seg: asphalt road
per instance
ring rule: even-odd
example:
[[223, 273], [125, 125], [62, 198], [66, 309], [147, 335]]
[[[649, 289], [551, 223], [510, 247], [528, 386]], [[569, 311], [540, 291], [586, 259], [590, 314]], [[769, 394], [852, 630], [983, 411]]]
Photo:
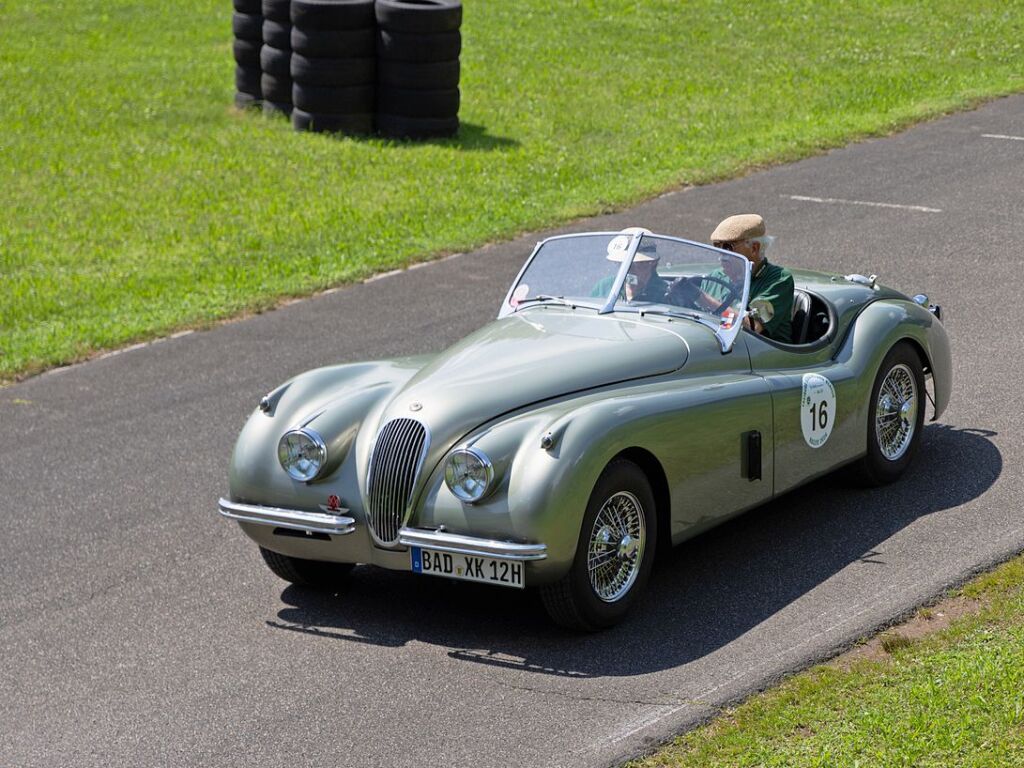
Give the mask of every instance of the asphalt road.
[[941, 422], [927, 427], [915, 467], [894, 487], [864, 492], [824, 478], [678, 549], [652, 580], [647, 599], [625, 626], [581, 638], [550, 627], [534, 596], [363, 567], [338, 596], [315, 596], [287, 586], [264, 568], [254, 545], [215, 512], [234, 438], [261, 394], [286, 377], [320, 364], [438, 350], [490, 319], [538, 234], [283, 307], [278, 311], [63, 369], [0, 391], [0, 766], [346, 766], [503, 765], [590, 766], [613, 763], [852, 641], [980, 569], [1024, 548], [1022, 406], [1020, 237], [1024, 227], [1024, 139], [1024, 122], [1024, 97], [1018, 96], [908, 131], [723, 184], [668, 194], [625, 213], [572, 225], [572, 230], [638, 225], [702, 240], [727, 213], [761, 211], [778, 240], [775, 259], [788, 265], [870, 273], [907, 292], [925, 290], [945, 307], [956, 371], [954, 399]]

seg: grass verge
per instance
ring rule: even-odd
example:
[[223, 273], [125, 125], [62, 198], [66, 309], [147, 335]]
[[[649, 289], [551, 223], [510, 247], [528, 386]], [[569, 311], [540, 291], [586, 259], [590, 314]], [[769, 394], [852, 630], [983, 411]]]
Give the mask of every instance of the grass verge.
[[[629, 768], [747, 766], [836, 766], [1007, 767], [1024, 765], [1024, 555], [984, 575], [958, 591], [961, 598], [981, 604], [979, 610], [965, 614], [937, 633], [887, 631], [875, 641], [878, 651], [840, 659], [796, 675], [777, 687], [726, 711], [710, 723], [680, 737], [650, 757], [629, 763]], [[937, 608], [921, 609], [915, 625], [933, 621]]]
[[734, 0], [564, 0], [554, 13], [546, 0], [465, 0], [461, 132], [456, 140], [408, 144], [294, 133], [286, 122], [234, 111], [229, 0], [83, 0], [73, 3], [0, 0], [0, 78], [6, 86], [0, 116], [0, 381], [108, 348], [274, 305], [281, 297], [301, 295], [452, 250], [463, 250], [521, 231], [624, 206], [672, 186], [724, 178], [752, 166], [789, 160], [1023, 87], [1024, 6], [1002, 0], [937, 0], [782, 0], [765, 4]]

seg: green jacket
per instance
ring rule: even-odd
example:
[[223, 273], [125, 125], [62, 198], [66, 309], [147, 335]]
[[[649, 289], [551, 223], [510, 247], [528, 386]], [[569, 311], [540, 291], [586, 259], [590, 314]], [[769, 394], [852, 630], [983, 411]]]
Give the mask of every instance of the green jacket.
[[764, 335], [774, 340], [790, 344], [792, 335], [791, 321], [794, 301], [794, 281], [789, 271], [784, 268], [770, 263], [765, 259], [752, 279], [750, 300], [761, 299], [770, 303], [774, 312], [772, 320], [765, 324]]

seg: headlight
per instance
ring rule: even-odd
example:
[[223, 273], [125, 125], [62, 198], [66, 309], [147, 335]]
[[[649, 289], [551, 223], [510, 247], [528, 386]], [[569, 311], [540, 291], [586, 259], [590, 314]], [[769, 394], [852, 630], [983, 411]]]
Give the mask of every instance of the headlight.
[[278, 446], [278, 457], [282, 467], [293, 479], [304, 482], [314, 479], [326, 462], [327, 454], [326, 446], [323, 440], [315, 431], [307, 429], [290, 430], [282, 436]]
[[493, 479], [493, 467], [485, 454], [477, 449], [470, 448], [456, 450], [448, 457], [445, 469], [445, 480], [448, 487], [457, 498], [464, 502], [471, 503], [478, 501], [486, 494]]

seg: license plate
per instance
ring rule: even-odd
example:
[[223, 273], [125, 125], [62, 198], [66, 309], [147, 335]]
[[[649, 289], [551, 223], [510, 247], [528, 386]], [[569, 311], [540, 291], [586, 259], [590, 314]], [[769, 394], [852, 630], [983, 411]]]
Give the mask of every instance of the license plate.
[[524, 563], [471, 555], [457, 554], [437, 551], [419, 547], [411, 547], [412, 570], [417, 573], [439, 576], [449, 578], [520, 588], [524, 588]]

